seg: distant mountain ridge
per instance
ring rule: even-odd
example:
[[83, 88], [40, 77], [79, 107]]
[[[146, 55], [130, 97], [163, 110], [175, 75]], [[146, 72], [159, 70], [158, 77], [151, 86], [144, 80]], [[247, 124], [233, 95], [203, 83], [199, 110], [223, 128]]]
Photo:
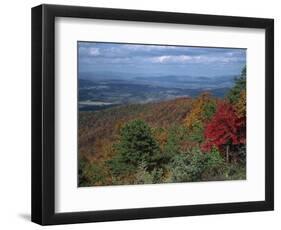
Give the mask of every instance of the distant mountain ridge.
[[120, 105], [137, 104], [143, 104], [151, 102], [156, 102], [165, 101], [182, 97], [195, 97], [204, 92], [208, 91], [214, 96], [221, 98], [225, 96], [231, 86], [231, 82], [227, 80], [227, 84], [220, 82], [220, 84], [216, 82], [205, 84], [201, 81], [192, 82], [192, 80], [184, 82], [181, 82], [182, 78], [176, 78], [173, 82], [167, 75], [162, 77], [156, 77], [149, 80], [137, 79], [139, 80], [110, 79], [98, 80], [94, 81], [87, 79], [79, 79], [79, 110], [84, 111], [95, 111]]
[[235, 75], [235, 74], [230, 75], [210, 76], [203, 76], [181, 75], [160, 75], [162, 76], [152, 75], [142, 76], [136, 75], [132, 76], [131, 74], [113, 73], [108, 72], [104, 73], [96, 74], [88, 72], [80, 72], [79, 75], [79, 79], [87, 80], [95, 82], [102, 81], [118, 81], [122, 82], [123, 81], [140, 84], [156, 85], [157, 86], [173, 88], [199, 88], [206, 87], [211, 88], [232, 87], [234, 82], [235, 77], [240, 74]]

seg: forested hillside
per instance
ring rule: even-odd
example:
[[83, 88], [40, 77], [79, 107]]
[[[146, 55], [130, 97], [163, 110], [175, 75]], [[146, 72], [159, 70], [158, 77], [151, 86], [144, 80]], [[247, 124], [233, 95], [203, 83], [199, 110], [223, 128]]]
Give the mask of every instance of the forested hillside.
[[234, 86], [222, 100], [205, 91], [195, 98], [181, 97], [176, 99], [152, 103], [124, 105], [93, 112], [79, 112], [79, 186], [109, 185], [154, 183], [183, 182], [246, 179], [246, 68], [236, 80]]

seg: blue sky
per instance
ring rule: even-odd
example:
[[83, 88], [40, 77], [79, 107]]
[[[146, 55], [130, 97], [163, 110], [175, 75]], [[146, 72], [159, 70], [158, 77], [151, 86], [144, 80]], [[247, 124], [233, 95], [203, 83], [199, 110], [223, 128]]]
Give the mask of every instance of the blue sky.
[[149, 77], [165, 75], [176, 75], [207, 76], [238, 75], [246, 63], [246, 49], [216, 48], [195, 47], [181, 46], [146, 45], [133, 44], [82, 42], [78, 42], [78, 52], [79, 72], [90, 72], [94, 74], [114, 73], [131, 75], [132, 76], [147, 76]]

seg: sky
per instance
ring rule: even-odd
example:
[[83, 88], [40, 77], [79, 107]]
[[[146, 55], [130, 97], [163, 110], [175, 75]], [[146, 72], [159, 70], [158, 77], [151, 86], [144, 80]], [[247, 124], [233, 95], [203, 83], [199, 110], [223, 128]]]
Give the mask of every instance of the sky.
[[124, 75], [148, 77], [168, 75], [191, 76], [208, 76], [206, 77], [229, 75], [238, 75], [246, 64], [246, 49], [221, 48], [178, 46], [152, 45], [129, 44], [123, 43], [78, 42], [78, 55], [79, 73], [84, 72], [89, 72], [97, 75], [108, 74]]

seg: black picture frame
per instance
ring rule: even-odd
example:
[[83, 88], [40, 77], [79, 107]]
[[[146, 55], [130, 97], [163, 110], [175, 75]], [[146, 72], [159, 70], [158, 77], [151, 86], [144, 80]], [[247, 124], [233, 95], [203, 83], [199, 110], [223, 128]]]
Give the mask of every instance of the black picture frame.
[[[91, 222], [124, 220], [150, 218], [156, 218], [186, 216], [259, 211], [274, 210], [274, 20], [270, 19], [239, 17], [178, 13], [102, 8], [53, 5], [40, 5], [32, 8], [32, 210], [32, 221], [42, 225], [65, 224]], [[266, 120], [265, 135], [265, 197], [264, 201], [210, 204], [196, 205], [129, 209], [62, 213], [55, 213], [55, 86], [55, 29], [55, 17], [62, 17], [119, 20], [145, 22], [202, 25], [265, 29], [265, 89], [266, 95], [265, 116]]]

